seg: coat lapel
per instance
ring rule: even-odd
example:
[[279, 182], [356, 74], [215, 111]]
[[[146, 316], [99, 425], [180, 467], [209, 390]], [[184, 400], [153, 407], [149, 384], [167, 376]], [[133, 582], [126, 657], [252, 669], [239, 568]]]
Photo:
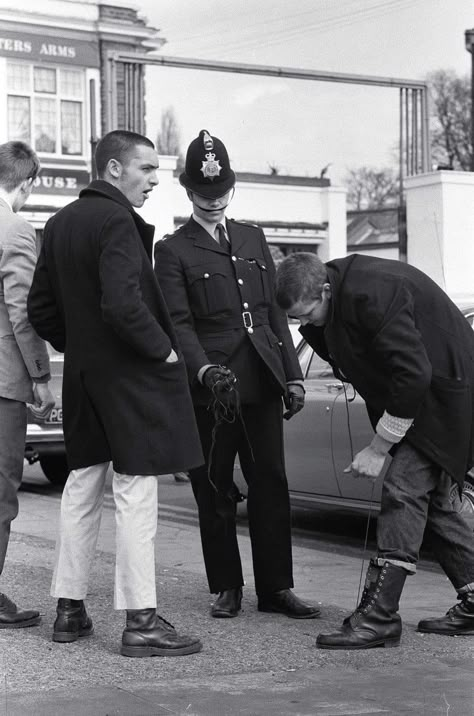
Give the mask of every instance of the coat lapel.
[[186, 226], [188, 234], [193, 238], [195, 247], [226, 255], [226, 253], [217, 242], [211, 237], [209, 233], [192, 218], [191, 218]]
[[231, 244], [232, 253], [237, 254], [241, 247], [246, 243], [248, 234], [242, 228], [237, 223], [226, 222], [226, 228]]

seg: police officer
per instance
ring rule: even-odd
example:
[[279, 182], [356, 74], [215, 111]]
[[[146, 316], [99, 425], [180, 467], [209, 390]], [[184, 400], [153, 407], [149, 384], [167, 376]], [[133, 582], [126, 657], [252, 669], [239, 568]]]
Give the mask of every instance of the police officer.
[[256, 226], [227, 219], [225, 211], [233, 196], [235, 178], [224, 143], [204, 129], [188, 148], [184, 172], [179, 178], [192, 204], [193, 213], [187, 224], [155, 245], [155, 269], [174, 322], [187, 367], [198, 426], [206, 463], [189, 473], [199, 512], [202, 545], [210, 592], [218, 595], [211, 612], [213, 617], [236, 617], [241, 607], [243, 577], [236, 532], [236, 492], [233, 482], [234, 461], [237, 454], [248, 488], [248, 514], [255, 583], [260, 611], [282, 613], [294, 618], [315, 618], [320, 610], [301, 601], [293, 593], [289, 497], [284, 463], [282, 421], [283, 399], [287, 409], [285, 417], [290, 418], [304, 406], [304, 391], [301, 372], [284, 313], [277, 306], [274, 294], [274, 265], [262, 230]]

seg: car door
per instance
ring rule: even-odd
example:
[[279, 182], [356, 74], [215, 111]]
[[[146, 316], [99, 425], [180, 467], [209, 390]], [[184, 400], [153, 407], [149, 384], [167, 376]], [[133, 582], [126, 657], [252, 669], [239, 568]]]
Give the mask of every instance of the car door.
[[365, 502], [379, 498], [382, 479], [378, 480], [374, 490], [372, 481], [354, 477], [343, 470], [351, 464], [353, 455], [371, 441], [373, 433], [367, 414], [364, 402], [350, 385], [344, 385], [335, 378], [329, 365], [318, 356], [305, 342], [301, 341], [297, 348], [305, 381], [306, 399], [304, 409], [285, 424], [285, 457], [290, 491], [293, 497], [312, 497], [322, 502], [355, 501]]

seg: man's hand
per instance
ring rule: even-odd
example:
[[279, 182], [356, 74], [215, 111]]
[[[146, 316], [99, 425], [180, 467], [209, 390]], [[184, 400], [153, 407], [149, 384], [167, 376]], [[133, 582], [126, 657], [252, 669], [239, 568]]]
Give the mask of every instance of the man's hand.
[[224, 366], [214, 365], [207, 369], [202, 377], [202, 382], [208, 389], [213, 390], [214, 387], [220, 385], [223, 390], [229, 389], [232, 385], [236, 383], [236, 378], [233, 372]]
[[42, 420], [46, 420], [49, 416], [55, 404], [55, 399], [49, 388], [49, 383], [36, 383], [33, 388], [34, 402], [29, 406], [31, 411], [36, 418]]
[[178, 357], [175, 351], [172, 349], [169, 355], [166, 359], [165, 362], [169, 363], [173, 363], [178, 361]]
[[303, 387], [297, 384], [290, 384], [287, 386], [288, 392], [284, 399], [287, 410], [283, 415], [283, 419], [289, 420], [304, 407], [305, 397], [305, 392]]
[[210, 366], [205, 372], [202, 378], [203, 383], [213, 394], [216, 399], [223, 405], [225, 409], [234, 413], [239, 411], [240, 405], [240, 397], [237, 388], [237, 379], [234, 373], [229, 369], [224, 366], [217, 366]]
[[[376, 479], [382, 471], [387, 456], [388, 450], [385, 445], [378, 449], [372, 444], [357, 453], [351, 465], [343, 471], [346, 473], [352, 472], [354, 477], [362, 477]], [[389, 447], [392, 445], [386, 441], [382, 441]]]

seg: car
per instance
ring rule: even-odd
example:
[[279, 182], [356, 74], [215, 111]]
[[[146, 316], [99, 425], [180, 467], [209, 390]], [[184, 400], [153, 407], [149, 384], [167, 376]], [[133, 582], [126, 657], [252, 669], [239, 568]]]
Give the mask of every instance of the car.
[[43, 473], [53, 485], [64, 486], [69, 473], [65, 451], [62, 421], [62, 389], [63, 367], [63, 355], [54, 350], [48, 343], [47, 346], [50, 358], [51, 374], [50, 388], [54, 395], [56, 404], [46, 422], [36, 419], [32, 412], [28, 410], [27, 432], [24, 458], [31, 464], [39, 461]]

